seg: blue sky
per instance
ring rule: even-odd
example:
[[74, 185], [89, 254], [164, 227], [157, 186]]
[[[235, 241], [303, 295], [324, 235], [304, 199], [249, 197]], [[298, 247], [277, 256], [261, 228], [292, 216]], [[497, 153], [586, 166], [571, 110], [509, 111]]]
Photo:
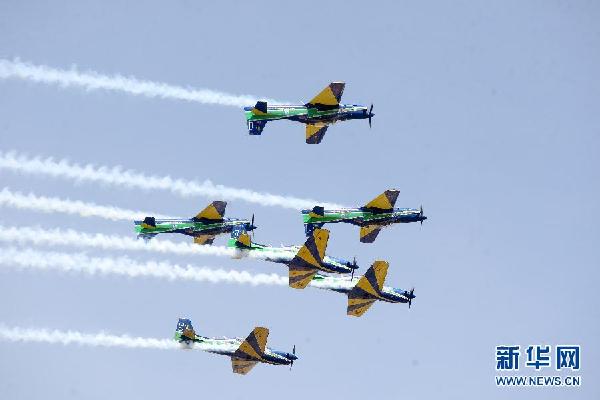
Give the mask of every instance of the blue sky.
[[[284, 350], [296, 344], [300, 358], [291, 373], [285, 368], [258, 366], [245, 378], [231, 373], [227, 358], [198, 353], [0, 343], [0, 393], [3, 398], [163, 398], [176, 395], [228, 398], [258, 397], [298, 399], [316, 395], [351, 399], [386, 395], [413, 398], [598, 398], [599, 322], [598, 272], [600, 103], [598, 3], [590, 2], [426, 2], [337, 2], [206, 4], [188, 1], [126, 4], [119, 2], [1, 2], [0, 7], [0, 57], [65, 68], [69, 66], [179, 85], [304, 102], [333, 80], [347, 81], [343, 101], [375, 105], [372, 130], [364, 120], [334, 125], [318, 147], [304, 144], [304, 126], [287, 122], [269, 124], [260, 138], [247, 136], [242, 109], [97, 91], [89, 92], [14, 80], [0, 80], [0, 149], [128, 168], [148, 173], [191, 179], [359, 206], [391, 186], [401, 190], [397, 206], [424, 207], [428, 221], [384, 230], [373, 245], [359, 244], [357, 227], [332, 225], [329, 254], [353, 258], [366, 267], [376, 258], [390, 261], [387, 284], [404, 288], [417, 287], [412, 310], [400, 305], [377, 304], [360, 320], [346, 317], [344, 296], [315, 290], [190, 283], [0, 270], [0, 322], [9, 326], [40, 327], [170, 338], [178, 316], [190, 316], [199, 332], [208, 336], [245, 336], [256, 324], [270, 327], [269, 345]], [[506, 390], [494, 387], [496, 344], [582, 344], [583, 386], [579, 389]], [[0, 172], [0, 182], [14, 190], [191, 217], [211, 200], [202, 197], [182, 199], [164, 192], [133, 190]], [[234, 217], [256, 216], [256, 240], [274, 244], [301, 243], [304, 238], [299, 212], [230, 200], [227, 215]], [[1, 224], [67, 228], [111, 234], [134, 235], [132, 223], [1, 209]], [[164, 256], [167, 261], [285, 274], [282, 265], [224, 258]], [[91, 256], [119, 256], [123, 253], [88, 251]], [[152, 254], [130, 253], [141, 261], [158, 258]]]

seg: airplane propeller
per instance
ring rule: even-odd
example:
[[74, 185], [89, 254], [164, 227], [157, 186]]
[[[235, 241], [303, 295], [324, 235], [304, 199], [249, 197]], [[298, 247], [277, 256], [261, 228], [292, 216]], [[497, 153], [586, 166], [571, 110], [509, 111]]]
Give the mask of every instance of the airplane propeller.
[[410, 310], [412, 302], [412, 297], [414, 293], [415, 288], [413, 287], [410, 291], [409, 293], [410, 297], [409, 295], [408, 306]]
[[373, 104], [372, 103], [369, 110], [368, 117], [369, 126], [371, 129], [372, 125], [372, 117], [374, 114], [372, 112], [373, 108]]
[[421, 204], [420, 209], [420, 216], [421, 218], [420, 223], [422, 227], [423, 221], [422, 216], [423, 218], [423, 208]]
[[353, 262], [351, 265], [352, 270], [351, 275], [351, 282], [353, 279], [355, 270], [358, 268], [356, 260], [356, 258], [354, 255]]
[[[294, 360], [295, 359], [291, 359], [290, 362], [290, 372], [292, 367], [293, 366]], [[295, 344], [293, 347], [292, 353], [295, 357], [296, 348]]]
[[248, 226], [247, 224], [245, 229], [247, 234], [249, 235], [252, 242], [254, 241], [254, 231], [256, 227], [254, 224], [255, 218], [254, 214], [252, 214], [251, 221], [249, 225]]

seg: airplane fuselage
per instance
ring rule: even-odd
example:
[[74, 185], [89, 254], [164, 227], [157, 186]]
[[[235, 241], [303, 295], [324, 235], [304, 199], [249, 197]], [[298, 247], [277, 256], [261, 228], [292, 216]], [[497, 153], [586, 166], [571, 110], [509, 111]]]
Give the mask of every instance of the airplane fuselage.
[[[240, 248], [236, 248], [237, 252], [237, 257], [242, 257], [248, 255], [252, 257], [260, 258], [269, 261], [279, 263], [289, 266], [289, 264], [300, 250], [301, 246], [273, 247], [255, 243], [251, 243], [250, 247]], [[322, 265], [324, 271], [334, 273], [340, 273], [344, 274], [349, 273], [358, 268], [353, 262], [338, 258], [324, 255]], [[235, 243], [235, 239], [229, 239], [228, 246], [233, 248], [236, 247]]]
[[[361, 277], [359, 276], [352, 279], [341, 278], [319, 275], [316, 274], [308, 286], [337, 292], [347, 294], [354, 288]], [[406, 303], [411, 299], [416, 297], [408, 291], [402, 289], [384, 286], [378, 296], [377, 300], [393, 303]]]
[[[183, 336], [178, 332], [176, 332], [174, 339], [180, 343], [183, 349], [190, 349], [206, 351], [206, 352], [228, 356], [234, 356], [244, 339], [240, 338], [212, 338], [196, 335], [195, 339], [191, 340]], [[288, 365], [297, 358], [294, 354], [286, 352], [274, 350], [266, 346], [263, 354], [261, 354], [260, 362], [277, 365]]]
[[323, 215], [316, 215], [310, 210], [302, 210], [303, 219], [304, 225], [311, 225], [314, 227], [321, 227], [327, 223], [348, 223], [359, 226], [377, 225], [384, 226], [399, 223], [419, 222], [427, 218], [421, 214], [420, 210], [409, 208], [395, 208], [391, 211], [376, 212], [362, 208], [347, 208], [335, 210], [324, 210]]
[[234, 219], [226, 218], [221, 221], [216, 222], [202, 221], [191, 219], [155, 219], [156, 227], [146, 227], [142, 226], [144, 221], [134, 221], [135, 225], [135, 229], [138, 235], [155, 235], [161, 233], [178, 233], [191, 236], [195, 236], [199, 234], [210, 235], [217, 235], [225, 233], [231, 233], [234, 228], [242, 226], [247, 230], [251, 230], [252, 226], [250, 220]]
[[267, 112], [261, 115], [257, 115], [252, 112], [253, 107], [245, 107], [244, 110], [249, 125], [249, 129], [252, 130], [251, 123], [255, 121], [269, 121], [285, 119], [305, 123], [326, 123], [330, 124], [339, 121], [354, 119], [369, 119], [368, 107], [360, 105], [349, 105], [343, 104], [338, 107], [327, 109], [319, 109], [302, 105], [268, 105]]

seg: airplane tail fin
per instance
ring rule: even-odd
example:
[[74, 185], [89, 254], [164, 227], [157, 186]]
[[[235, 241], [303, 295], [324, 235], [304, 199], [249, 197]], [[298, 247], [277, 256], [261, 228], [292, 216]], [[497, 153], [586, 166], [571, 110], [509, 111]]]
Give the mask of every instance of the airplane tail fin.
[[348, 315], [360, 317], [366, 312], [375, 301], [381, 297], [381, 293], [386, 278], [389, 265], [388, 261], [377, 260], [372, 265], [358, 281], [354, 288], [348, 294], [348, 300], [347, 313]]
[[289, 286], [293, 288], [301, 289], [305, 288], [312, 279], [318, 270], [322, 269], [323, 258], [324, 258], [329, 236], [329, 231], [325, 229], [314, 229], [312, 233], [289, 264]]
[[232, 230], [230, 238], [228, 242], [228, 247], [239, 248], [241, 249], [246, 248], [250, 248], [252, 244], [250, 236], [244, 228], [243, 226], [237, 226]]
[[156, 228], [156, 221], [155, 217], [145, 217], [145, 219], [140, 223], [141, 227], [145, 229], [149, 229]]
[[267, 110], [267, 102], [263, 101], [257, 101], [256, 105], [251, 109], [252, 114], [257, 115], [267, 115], [268, 111]]
[[[263, 101], [258, 101], [254, 107], [246, 107], [245, 110], [251, 112], [251, 114], [246, 114], [248, 131], [250, 135], [261, 135], [262, 132], [265, 126], [268, 121], [267, 119], [262, 119], [259, 117], [266, 117], [268, 114], [267, 106], [267, 102]], [[259, 118], [252, 118], [257, 117]]]
[[321, 228], [323, 225], [323, 223], [315, 222], [309, 222], [316, 219], [317, 221], [324, 216], [325, 212], [324, 207], [320, 206], [316, 206], [309, 210], [302, 210], [303, 218], [305, 222], [305, 232], [306, 236], [310, 236], [316, 228]]
[[174, 339], [180, 342], [193, 342], [196, 338], [196, 334], [190, 319], [183, 318], [179, 318], [175, 332]]
[[262, 131], [263, 131], [265, 126], [268, 121], [266, 120], [256, 120], [250, 121], [250, 119], [247, 123], [249, 135], [261, 135]]
[[320, 206], [316, 206], [312, 208], [312, 209], [308, 214], [310, 217], [315, 218], [323, 217], [324, 215], [324, 207]]

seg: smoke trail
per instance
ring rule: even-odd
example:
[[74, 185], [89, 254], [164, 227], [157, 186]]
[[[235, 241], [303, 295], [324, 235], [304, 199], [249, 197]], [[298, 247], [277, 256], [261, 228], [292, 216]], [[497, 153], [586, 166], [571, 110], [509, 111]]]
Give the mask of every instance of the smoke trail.
[[205, 246], [188, 243], [181, 243], [157, 239], [152, 239], [149, 243], [131, 237], [100, 234], [90, 234], [69, 229], [65, 230], [56, 228], [52, 229], [45, 229], [30, 227], [9, 227], [0, 225], [0, 242], [29, 243], [36, 245], [67, 246], [93, 248], [105, 250], [128, 251], [146, 251], [160, 253], [168, 253], [180, 255], [208, 255], [234, 257], [235, 250], [221, 246]]
[[112, 220], [126, 220], [131, 221], [135, 219], [141, 219], [150, 215], [159, 218], [169, 218], [168, 216], [158, 215], [151, 213], [124, 209], [108, 206], [102, 206], [86, 202], [66, 200], [54, 197], [37, 196], [31, 193], [25, 195], [18, 192], [13, 192], [8, 188], [4, 187], [0, 192], [0, 206], [6, 206], [21, 209], [45, 212], [58, 212], [86, 217], [99, 217]]
[[161, 339], [137, 337], [133, 337], [126, 335], [117, 336], [104, 333], [92, 334], [86, 334], [75, 331], [67, 331], [13, 327], [12, 328], [0, 326], [0, 340], [15, 342], [31, 342], [68, 345], [74, 344], [91, 346], [133, 348], [158, 349], [164, 350], [181, 348], [180, 344], [168, 339]]
[[38, 157], [32, 158], [13, 152], [4, 153], [0, 151], [0, 169], [4, 169], [18, 172], [58, 177], [77, 181], [94, 182], [135, 189], [154, 190], [164, 190], [183, 197], [196, 196], [202, 196], [212, 198], [222, 198], [226, 200], [242, 200], [267, 206], [277, 206], [294, 209], [312, 208], [315, 204], [321, 205], [327, 208], [342, 208], [336, 204], [319, 202], [315, 200], [257, 192], [246, 189], [233, 188], [214, 184], [209, 179], [202, 182], [174, 179], [168, 176], [149, 176], [130, 170], [124, 170], [120, 167], [109, 168], [104, 166], [98, 167], [89, 164], [84, 166], [64, 160], [56, 161], [51, 158], [42, 159]]
[[74, 254], [54, 252], [44, 252], [28, 249], [3, 248], [0, 252], [0, 265], [10, 268], [18, 268], [38, 270], [56, 270], [66, 272], [80, 272], [91, 275], [119, 275], [133, 278], [144, 277], [151, 277], [169, 280], [180, 280], [217, 283], [230, 283], [255, 285], [288, 285], [288, 279], [276, 274], [252, 274], [246, 271], [240, 271], [194, 267], [190, 265], [182, 266], [165, 262], [157, 262], [137, 263], [128, 257], [114, 258], [95, 258], [89, 257], [84, 254]]
[[[23, 62], [17, 58], [13, 60], [0, 59], [0, 79], [19, 79], [65, 87], [78, 87], [88, 90], [103, 90], [120, 92], [154, 98], [173, 99], [208, 104], [241, 107], [255, 104], [258, 98], [248, 95], [235, 95], [207, 89], [197, 89], [180, 87], [158, 82], [139, 80], [133, 77], [125, 77], [120, 75], [106, 76], [93, 71], [81, 72], [74, 66], [67, 70]], [[274, 103], [282, 103], [274, 100], [265, 100]]]

